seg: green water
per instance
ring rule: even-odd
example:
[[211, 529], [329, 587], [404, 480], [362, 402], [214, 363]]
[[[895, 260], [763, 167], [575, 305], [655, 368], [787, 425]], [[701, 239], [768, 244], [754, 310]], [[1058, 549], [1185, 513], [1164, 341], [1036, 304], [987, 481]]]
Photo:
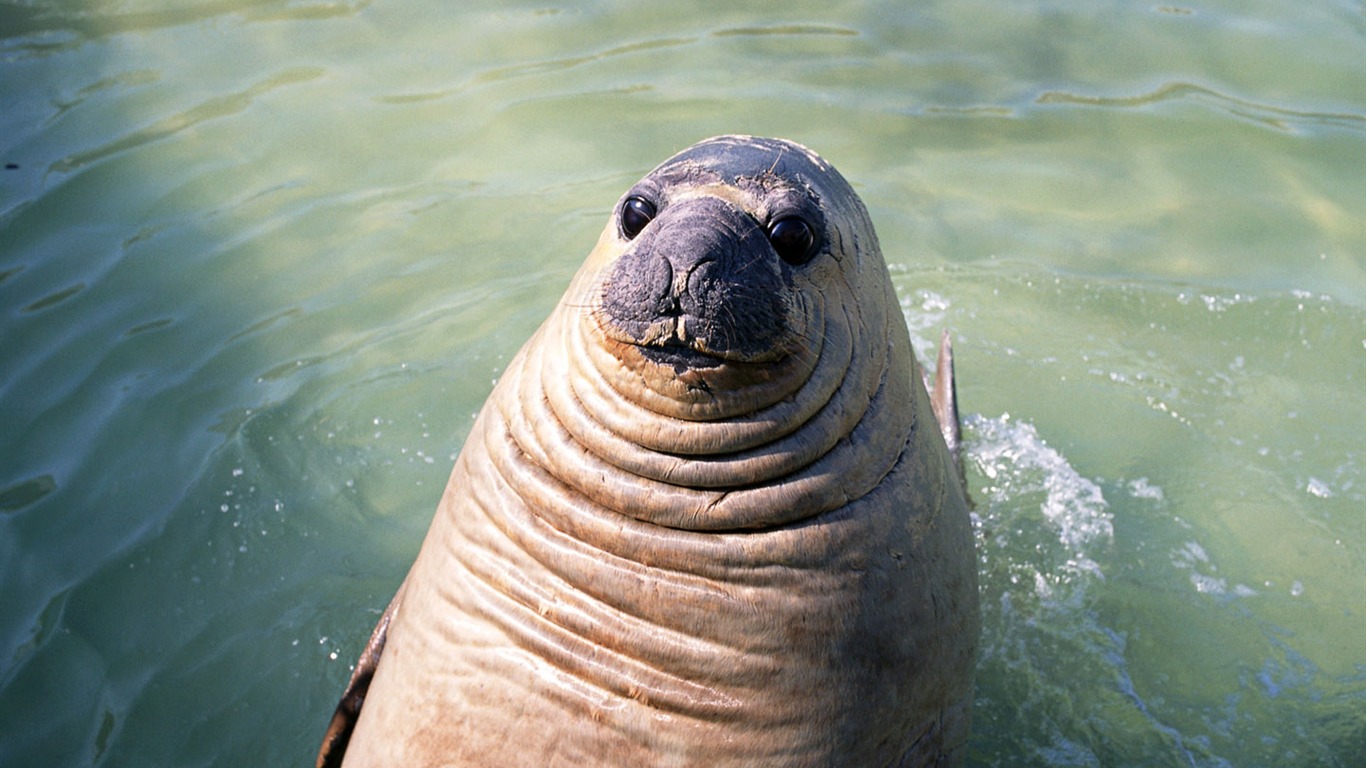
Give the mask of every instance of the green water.
[[0, 766], [308, 765], [357, 650], [412, 559], [472, 417], [509, 357], [554, 304], [626, 187], [665, 156], [705, 136], [731, 131], [786, 136], [819, 150], [850, 179], [870, 207], [920, 350], [945, 326], [954, 330], [977, 508], [985, 625], [971, 763], [976, 766], [1353, 766], [1366, 754], [1366, 103], [1366, 3], [1354, 1], [784, 3], [781, 12], [722, 3], [544, 5], [409, 2], [0, 2], [0, 722]]

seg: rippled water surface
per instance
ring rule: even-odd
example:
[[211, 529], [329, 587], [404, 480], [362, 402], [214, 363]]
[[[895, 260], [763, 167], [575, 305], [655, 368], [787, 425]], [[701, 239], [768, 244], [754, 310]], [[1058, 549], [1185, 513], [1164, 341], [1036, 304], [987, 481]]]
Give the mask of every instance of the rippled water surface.
[[1366, 48], [1366, 3], [1352, 1], [785, 3], [780, 11], [718, 3], [660, 5], [370, 2], [0, 2], [0, 766], [307, 765], [362, 640], [409, 565], [473, 416], [508, 358], [553, 306], [625, 188], [661, 159], [708, 134], [775, 134], [805, 142], [836, 164], [869, 204], [921, 354], [943, 326], [954, 330], [979, 534], [985, 627], [971, 765], [1351, 766], [1366, 753]]

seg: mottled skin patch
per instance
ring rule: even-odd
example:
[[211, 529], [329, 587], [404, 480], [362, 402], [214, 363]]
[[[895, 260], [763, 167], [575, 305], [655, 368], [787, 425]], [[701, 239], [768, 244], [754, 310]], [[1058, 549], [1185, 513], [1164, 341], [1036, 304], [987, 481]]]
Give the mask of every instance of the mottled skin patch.
[[[417, 560], [366, 649], [319, 756], [319, 766], [551, 765], [928, 765], [961, 761], [967, 735], [978, 627], [975, 555], [959, 470], [941, 431], [957, 446], [950, 358], [944, 348], [932, 407], [866, 210], [841, 176], [814, 153], [790, 141], [719, 136], [669, 159], [626, 193], [558, 308], [510, 364], [485, 406], [458, 460]], [[773, 227], [786, 217], [799, 217], [810, 249], [790, 259]], [[633, 198], [631, 222], [623, 227], [623, 210]]]

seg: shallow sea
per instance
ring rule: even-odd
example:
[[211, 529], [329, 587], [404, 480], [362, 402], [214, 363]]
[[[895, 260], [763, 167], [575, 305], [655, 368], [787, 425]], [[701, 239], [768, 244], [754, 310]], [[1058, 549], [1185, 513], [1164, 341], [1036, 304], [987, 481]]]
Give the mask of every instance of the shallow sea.
[[663, 158], [705, 136], [734, 132], [786, 136], [811, 146], [840, 168], [869, 205], [921, 356], [942, 327], [954, 332], [979, 538], [985, 625], [971, 766], [1354, 766], [1366, 755], [1366, 6], [1358, 0], [845, 3], [831, 2], [661, 4], [276, 0], [0, 2], [0, 767], [308, 765], [359, 646], [412, 560], [471, 420], [505, 363], [555, 303], [624, 189]]

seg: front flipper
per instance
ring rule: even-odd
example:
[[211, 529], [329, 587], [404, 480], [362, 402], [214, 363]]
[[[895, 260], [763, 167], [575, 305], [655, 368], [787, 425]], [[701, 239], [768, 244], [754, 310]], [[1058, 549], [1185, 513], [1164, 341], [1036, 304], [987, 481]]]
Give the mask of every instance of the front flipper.
[[962, 435], [957, 400], [952, 347], [949, 333], [945, 329], [942, 334], [938, 354], [934, 386], [931, 391], [931, 407], [950, 453], [958, 470], [961, 479], [964, 475], [963, 459], [961, 453]]
[[316, 768], [340, 768], [348, 743], [360, 713], [367, 692], [385, 646], [389, 626], [401, 603], [406, 582], [400, 587], [379, 620], [357, 662], [353, 673], [330, 722], [316, 761]]

